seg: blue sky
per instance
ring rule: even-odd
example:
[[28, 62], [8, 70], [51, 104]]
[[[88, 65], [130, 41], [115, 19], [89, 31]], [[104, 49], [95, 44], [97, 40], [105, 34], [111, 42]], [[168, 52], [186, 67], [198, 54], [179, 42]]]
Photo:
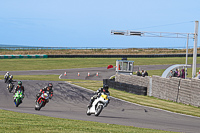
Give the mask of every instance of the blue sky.
[[[186, 39], [149, 37], [118, 36], [109, 34], [111, 30], [130, 30], [141, 31], [164, 32], [193, 33], [194, 29], [195, 21], [200, 21], [200, 0], [119, 0], [103, 0], [99, 1], [93, 0], [40, 0], [30, 1], [32, 0], [0, 0], [0, 44], [34, 46], [57, 47], [131, 47], [129, 48], [138, 47], [186, 47]], [[194, 42], [191, 39], [188, 46], [193, 47]], [[198, 38], [198, 47], [200, 41]]]

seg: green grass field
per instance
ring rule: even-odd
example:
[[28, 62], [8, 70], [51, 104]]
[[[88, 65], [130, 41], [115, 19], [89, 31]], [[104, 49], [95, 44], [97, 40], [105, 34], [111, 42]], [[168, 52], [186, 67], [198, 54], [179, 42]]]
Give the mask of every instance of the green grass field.
[[[21, 70], [41, 70], [58, 69], [62, 69], [81, 68], [100, 67], [106, 67], [109, 65], [116, 65], [116, 60], [121, 60], [121, 58], [47, 58], [43, 59], [0, 59], [0, 71], [9, 71], [16, 70], [14, 71]], [[173, 64], [185, 64], [185, 58], [183, 57], [172, 57], [170, 58], [128, 58], [128, 60], [135, 61], [134, 64], [135, 65], [154, 65]], [[188, 59], [188, 64], [192, 64], [192, 59], [190, 56]], [[197, 60], [197, 65], [199, 61], [200, 63], [200, 57], [198, 57]]]
[[[0, 111], [0, 132], [34, 132], [38, 131], [45, 132], [104, 132], [166, 132], [164, 131], [154, 130], [148, 129], [138, 128], [127, 126], [122, 126], [91, 122], [80, 121], [40, 116], [29, 114], [19, 113], [1, 110]], [[59, 69], [81, 68], [96, 67], [107, 67], [107, 65], [115, 65], [117, 58], [65, 58], [51, 59], [4, 59], [0, 60], [0, 71], [6, 71], [29, 70], [36, 70]], [[146, 96], [142, 96], [136, 95], [113, 89], [110, 89], [111, 95], [112, 96], [135, 103], [148, 106], [159, 108], [175, 112], [192, 115], [200, 117], [200, 109], [192, 106], [181, 104]], [[135, 61], [135, 65], [151, 65], [174, 64], [185, 64], [185, 58], [179, 58], [175, 57], [173, 58], [133, 58], [127, 59]], [[102, 86], [102, 81], [77, 80], [73, 79], [66, 80], [62, 79], [62, 81], [66, 81], [95, 91]], [[61, 81], [58, 79], [58, 75], [14, 75], [14, 79], [21, 80], [42, 80]], [[148, 71], [150, 75], [161, 75], [164, 70], [155, 70], [153, 71]], [[192, 58], [188, 58], [188, 64], [192, 64]], [[52, 122], [46, 125], [45, 121], [50, 121]], [[199, 56], [197, 62], [200, 62]], [[1, 79], [4, 77], [1, 75]], [[187, 71], [190, 73], [190, 70]]]
[[110, 124], [93, 122], [88, 121], [74, 120], [50, 117], [37, 115], [33, 114], [19, 113], [10, 111], [0, 110], [0, 132], [3, 133], [16, 133], [18, 132], [25, 133], [29, 132], [30, 133], [40, 132], [44, 133], [48, 132], [49, 133], [61, 133], [59, 132], [66, 133], [87, 133], [91, 132], [96, 133], [94, 132], [103, 133], [142, 133], [146, 132], [151, 133], [168, 133], [167, 131], [155, 130], [151, 129], [139, 128], [130, 126], [126, 126]]

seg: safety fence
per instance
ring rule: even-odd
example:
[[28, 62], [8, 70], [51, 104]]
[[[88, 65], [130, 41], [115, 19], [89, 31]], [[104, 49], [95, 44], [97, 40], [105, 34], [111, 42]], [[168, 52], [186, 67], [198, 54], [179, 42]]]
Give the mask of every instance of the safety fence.
[[[99, 54], [94, 55], [96, 54], [90, 55], [86, 54], [80, 55], [82, 54], [79, 54], [75, 55], [48, 55], [48, 58], [150, 58], [165, 57], [186, 57], [186, 54], [146, 54], [142, 55], [130, 54], [122, 54], [124, 55], [120, 54], [103, 54], [97, 55]], [[193, 54], [188, 54], [188, 57], [193, 57]], [[197, 55], [199, 58], [200, 54], [197, 54]]]
[[[36, 54], [32, 55], [0, 55], [0, 59], [5, 59], [22, 58], [149, 58], [166, 57], [184, 57], [187, 55], [183, 54], [165, 54], [149, 55], [54, 55], [38, 54], [34, 55]], [[188, 57], [192, 57], [194, 55], [192, 54], [188, 54]], [[198, 57], [200, 57], [200, 54], [197, 54]]]
[[[145, 88], [146, 86], [147, 91], [147, 95], [162, 99], [168, 100], [176, 102], [194, 106], [200, 107], [200, 80], [196, 79], [183, 79], [174, 77], [170, 78], [163, 78], [159, 76], [154, 76], [150, 77], [148, 76], [144, 77], [133, 75], [125, 75], [121, 74], [115, 76], [115, 80], [114, 82], [120, 82], [116, 84], [122, 84], [121, 87], [124, 84], [129, 84], [125, 86], [128, 88], [128, 91], [132, 93], [133, 92], [138, 91], [134, 89], [138, 89]], [[106, 82], [111, 85], [115, 83], [113, 83], [113, 80], [107, 80]], [[138, 88], [136, 87], [127, 87], [129, 85], [138, 86]], [[123, 90], [123, 86], [122, 88], [121, 90]]]

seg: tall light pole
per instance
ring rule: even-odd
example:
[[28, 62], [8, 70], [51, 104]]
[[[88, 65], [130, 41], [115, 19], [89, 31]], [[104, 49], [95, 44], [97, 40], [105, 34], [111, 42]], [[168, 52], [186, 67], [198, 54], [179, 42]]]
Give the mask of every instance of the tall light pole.
[[199, 22], [197, 21], [195, 21], [195, 27], [194, 40], [193, 56], [193, 60], [192, 71], [192, 77], [193, 79], [196, 75], [196, 63], [197, 51], [197, 47], [198, 33], [198, 26]]

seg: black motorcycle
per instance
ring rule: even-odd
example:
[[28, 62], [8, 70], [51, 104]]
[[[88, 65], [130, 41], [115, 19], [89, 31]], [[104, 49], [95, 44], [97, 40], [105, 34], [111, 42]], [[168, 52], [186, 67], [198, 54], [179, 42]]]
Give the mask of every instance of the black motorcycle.
[[11, 81], [11, 83], [8, 83], [7, 86], [8, 91], [11, 93], [14, 87], [14, 85]]

